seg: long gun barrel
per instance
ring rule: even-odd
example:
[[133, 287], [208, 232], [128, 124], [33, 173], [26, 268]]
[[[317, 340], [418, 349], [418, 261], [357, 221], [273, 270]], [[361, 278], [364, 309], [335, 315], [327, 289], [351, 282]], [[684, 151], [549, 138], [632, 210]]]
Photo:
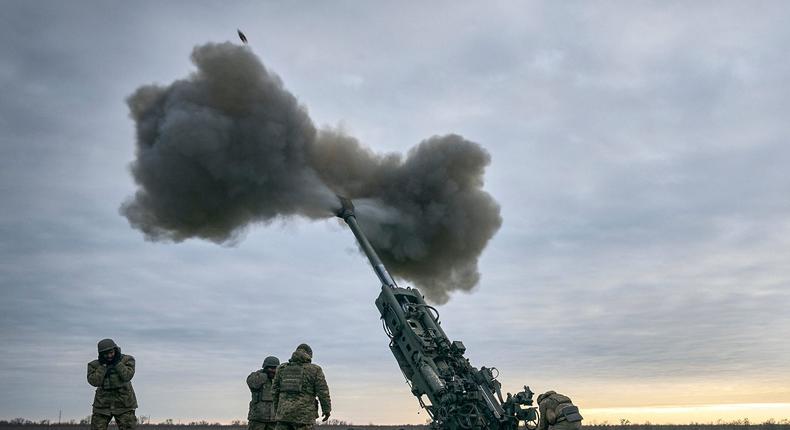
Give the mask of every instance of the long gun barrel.
[[382, 283], [382, 285], [393, 287], [397, 286], [391, 276], [366, 237], [362, 232], [357, 222], [352, 201], [339, 196], [342, 206], [336, 215], [345, 221], [355, 236], [360, 246], [368, 258], [376, 274]]
[[336, 215], [344, 220], [352, 231], [382, 284], [380, 294], [376, 301], [387, 334], [390, 339], [390, 348], [420, 405], [426, 410], [432, 419], [431, 428], [438, 430], [482, 429], [493, 430], [516, 430], [522, 421], [528, 429], [533, 429], [537, 419], [537, 411], [531, 406], [533, 394], [526, 385], [523, 391], [513, 395], [508, 392], [506, 400], [502, 398], [501, 385], [494, 374], [495, 368], [474, 368], [463, 355], [466, 349], [461, 341], [451, 342], [441, 327], [438, 311], [424, 301], [422, 294], [415, 288], [399, 288], [357, 223], [353, 202], [339, 196], [342, 207]]

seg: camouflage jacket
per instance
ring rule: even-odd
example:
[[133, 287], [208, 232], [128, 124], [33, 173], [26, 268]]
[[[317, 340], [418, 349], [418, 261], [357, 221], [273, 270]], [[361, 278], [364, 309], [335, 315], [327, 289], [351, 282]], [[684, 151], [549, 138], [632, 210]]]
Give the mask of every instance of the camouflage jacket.
[[138, 408], [136, 397], [131, 382], [135, 372], [135, 359], [131, 356], [122, 354], [115, 364], [103, 364], [98, 360], [91, 361], [87, 368], [87, 380], [90, 385], [97, 387], [93, 404], [93, 412], [108, 415], [120, 414]]
[[554, 429], [556, 430], [565, 429], [569, 430], [581, 428], [581, 416], [578, 412], [578, 408], [573, 405], [570, 398], [561, 394], [551, 391], [548, 392], [538, 397], [539, 411], [539, 422], [537, 430], [543, 430]]
[[250, 374], [247, 378], [247, 384], [251, 392], [252, 398], [249, 405], [248, 421], [274, 422], [274, 414], [272, 398], [272, 386], [273, 382], [265, 371], [261, 369]]
[[288, 363], [281, 364], [275, 376], [272, 389], [273, 403], [276, 413], [276, 420], [294, 423], [307, 424], [312, 424], [318, 416], [318, 404], [320, 400], [321, 411], [325, 414], [331, 412], [331, 401], [328, 386], [321, 367], [311, 363], [311, 357], [301, 350], [296, 350]]

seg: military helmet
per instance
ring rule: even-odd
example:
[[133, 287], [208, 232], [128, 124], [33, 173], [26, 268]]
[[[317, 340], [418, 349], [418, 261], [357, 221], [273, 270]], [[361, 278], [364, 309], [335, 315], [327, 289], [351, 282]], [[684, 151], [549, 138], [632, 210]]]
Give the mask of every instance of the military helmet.
[[537, 399], [537, 403], [540, 404], [543, 399], [547, 398], [553, 394], [557, 394], [556, 393], [555, 391], [548, 391], [544, 393], [539, 395]]
[[98, 350], [99, 350], [99, 354], [106, 351], [117, 348], [118, 347], [112, 339], [103, 339], [101, 340], [100, 340], [98, 345], [96, 345]]
[[97, 348], [99, 353], [100, 353], [111, 350], [117, 348], [117, 346], [113, 340], [108, 338], [109, 339], [104, 339], [98, 342]]
[[295, 349], [300, 350], [306, 353], [310, 356], [312, 357], [313, 353], [312, 348], [308, 345], [306, 343], [302, 343]]
[[279, 366], [280, 362], [278, 358], [273, 356], [269, 356], [264, 359], [262, 366], [262, 368], [273, 367], [275, 367]]

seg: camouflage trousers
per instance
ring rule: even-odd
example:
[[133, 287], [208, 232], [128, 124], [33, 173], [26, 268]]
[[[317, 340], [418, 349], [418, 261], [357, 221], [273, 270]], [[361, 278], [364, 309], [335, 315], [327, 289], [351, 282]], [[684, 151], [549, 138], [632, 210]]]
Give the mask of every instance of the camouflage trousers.
[[134, 409], [130, 411], [115, 415], [109, 415], [94, 413], [91, 418], [91, 430], [107, 430], [110, 421], [114, 417], [119, 430], [134, 430], [136, 426], [137, 422]]
[[274, 430], [275, 428], [275, 422], [270, 422], [252, 421], [252, 420], [248, 422], [248, 430]]
[[575, 422], [562, 421], [554, 425], [550, 425], [547, 430], [580, 430], [582, 426], [581, 421]]
[[277, 430], [310, 430], [314, 428], [314, 424], [294, 423], [290, 422], [278, 421], [274, 429]]

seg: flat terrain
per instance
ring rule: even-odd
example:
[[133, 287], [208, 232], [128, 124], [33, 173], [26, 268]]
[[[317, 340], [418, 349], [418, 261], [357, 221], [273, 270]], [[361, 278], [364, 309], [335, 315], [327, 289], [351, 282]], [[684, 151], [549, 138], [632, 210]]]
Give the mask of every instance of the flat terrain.
[[[777, 423], [772, 422], [755, 424], [740, 422], [725, 424], [698, 424], [676, 425], [630, 424], [624, 425], [585, 425], [584, 430], [790, 430], [790, 423], [787, 419]], [[137, 430], [246, 430], [247, 426], [239, 425], [215, 425], [193, 424], [176, 425], [158, 424], [142, 424], [137, 426]], [[4, 422], [0, 422], [0, 430], [90, 430], [90, 426], [86, 424], [24, 424]], [[388, 430], [423, 430], [428, 428], [427, 426], [413, 425], [389, 426], [363, 425], [355, 425], [344, 424], [340, 425], [325, 425], [315, 426], [319, 429]], [[110, 426], [110, 430], [118, 430], [114, 424]]]

